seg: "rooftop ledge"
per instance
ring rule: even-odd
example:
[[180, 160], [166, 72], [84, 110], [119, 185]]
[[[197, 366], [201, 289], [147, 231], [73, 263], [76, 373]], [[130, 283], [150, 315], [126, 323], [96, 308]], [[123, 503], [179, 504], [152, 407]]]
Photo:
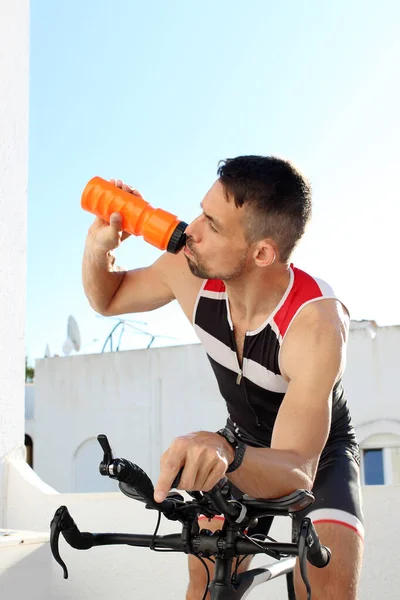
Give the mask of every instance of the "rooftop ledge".
[[0, 549], [5, 547], [16, 546], [22, 544], [41, 544], [49, 541], [49, 533], [45, 532], [26, 531], [20, 530], [0, 529]]

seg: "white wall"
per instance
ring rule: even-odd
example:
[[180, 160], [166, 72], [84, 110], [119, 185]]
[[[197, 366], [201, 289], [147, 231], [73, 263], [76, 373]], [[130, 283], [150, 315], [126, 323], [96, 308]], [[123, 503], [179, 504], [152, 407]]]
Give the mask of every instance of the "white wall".
[[[154, 478], [158, 473], [159, 457], [172, 439], [180, 434], [201, 429], [215, 430], [225, 422], [226, 415], [224, 402], [219, 393], [214, 376], [201, 344], [61, 358], [42, 359], [36, 363], [35, 412], [34, 422], [29, 422], [27, 431], [34, 432], [34, 466], [39, 476], [61, 492], [92, 492], [110, 489], [108, 481], [98, 475], [98, 464], [101, 453], [96, 439], [97, 433], [106, 433], [115, 452], [126, 456], [139, 464]], [[350, 336], [347, 371], [344, 378], [349, 404], [360, 442], [375, 434], [400, 434], [400, 391], [397, 385], [397, 362], [400, 345], [400, 327], [377, 327], [375, 339], [371, 338], [367, 323], [354, 323]]]
[[0, 586], [2, 598], [21, 600], [25, 598], [32, 600], [46, 600], [54, 597], [51, 592], [52, 559], [49, 549], [48, 536], [33, 536], [25, 532], [8, 532], [7, 543], [0, 541]]
[[[1, 230], [0, 241], [0, 276], [2, 292], [0, 296], [0, 491], [1, 508], [5, 506], [4, 471], [5, 456], [22, 448], [24, 431], [24, 360], [25, 352], [24, 341], [25, 319], [26, 225], [27, 183], [28, 115], [29, 47], [29, 3], [25, 0], [0, 0], [0, 199]], [[0, 526], [4, 518], [0, 508]]]
[[343, 379], [358, 437], [361, 444], [371, 435], [382, 434], [394, 434], [400, 436], [400, 388], [398, 384], [398, 372], [400, 361], [400, 326], [377, 327], [372, 324], [366, 322], [353, 324], [349, 339], [347, 368]]
[[44, 359], [36, 362], [34, 460], [35, 470], [42, 479], [61, 492], [84, 491], [98, 491], [110, 489], [110, 482], [98, 474], [98, 464], [102, 454], [95, 437], [101, 432], [107, 435], [116, 455], [124, 455], [140, 465], [154, 478], [158, 472], [160, 455], [174, 437], [192, 431], [203, 429], [217, 429], [225, 423], [226, 411], [207, 359], [201, 346], [195, 345], [59, 358]]

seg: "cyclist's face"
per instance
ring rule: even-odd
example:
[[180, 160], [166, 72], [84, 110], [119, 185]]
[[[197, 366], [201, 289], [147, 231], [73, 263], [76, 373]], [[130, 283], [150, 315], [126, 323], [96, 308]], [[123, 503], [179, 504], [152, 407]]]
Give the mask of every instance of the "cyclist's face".
[[184, 252], [191, 271], [195, 276], [206, 279], [222, 279], [226, 281], [239, 277], [249, 267], [251, 258], [250, 247], [245, 238], [243, 221], [245, 208], [236, 208], [233, 199], [228, 201], [221, 183], [217, 180], [206, 195], [201, 205], [202, 213], [186, 228], [187, 240]]

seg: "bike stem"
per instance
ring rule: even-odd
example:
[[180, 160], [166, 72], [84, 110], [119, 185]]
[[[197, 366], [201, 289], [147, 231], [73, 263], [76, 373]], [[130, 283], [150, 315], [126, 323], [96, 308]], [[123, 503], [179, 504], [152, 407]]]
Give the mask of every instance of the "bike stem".
[[214, 575], [213, 581], [210, 583], [209, 588], [211, 600], [234, 600], [237, 594], [232, 582], [232, 566], [235, 555], [235, 545], [237, 537], [237, 529], [228, 522], [225, 521], [223, 529], [225, 530], [226, 542], [223, 558], [216, 558], [215, 562]]
[[213, 581], [209, 584], [210, 600], [233, 600], [236, 596], [236, 591], [231, 582], [233, 558], [217, 558], [215, 561], [214, 577]]

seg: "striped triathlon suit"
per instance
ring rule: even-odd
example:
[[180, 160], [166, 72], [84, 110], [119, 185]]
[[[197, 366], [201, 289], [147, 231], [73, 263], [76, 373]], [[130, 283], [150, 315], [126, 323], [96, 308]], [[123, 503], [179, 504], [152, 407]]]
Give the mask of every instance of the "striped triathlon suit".
[[[278, 305], [266, 321], [257, 330], [246, 332], [244, 340], [242, 370], [239, 365], [233, 328], [225, 285], [221, 280], [204, 280], [195, 305], [193, 321], [195, 330], [204, 347], [217, 379], [219, 389], [226, 402], [229, 415], [227, 425], [240, 440], [252, 447], [270, 447], [274, 423], [289, 383], [282, 377], [279, 362], [280, 347], [291, 324], [302, 308], [311, 302], [326, 298], [335, 298], [333, 291], [324, 281], [314, 278], [291, 265], [289, 270], [290, 280], [287, 289]], [[313, 489], [315, 501], [309, 508], [296, 514], [294, 519], [295, 531], [304, 516], [308, 515], [315, 524], [323, 522], [339, 523], [354, 530], [363, 538], [364, 533], [359, 476], [359, 449], [342, 384], [340, 380], [334, 386], [332, 394], [332, 416], [329, 436], [321, 455]], [[265, 519], [264, 529], [269, 528], [272, 519]], [[256, 531], [264, 533], [261, 521]]]

